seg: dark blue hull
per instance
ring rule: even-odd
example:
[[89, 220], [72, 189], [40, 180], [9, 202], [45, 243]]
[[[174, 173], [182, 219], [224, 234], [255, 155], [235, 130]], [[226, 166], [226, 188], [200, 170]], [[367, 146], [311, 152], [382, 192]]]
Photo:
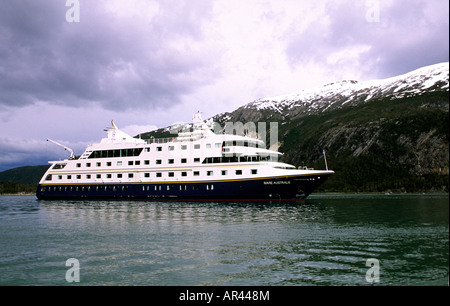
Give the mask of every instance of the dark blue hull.
[[36, 197], [41, 200], [53, 199], [110, 200], [138, 200], [189, 201], [193, 200], [210, 201], [229, 201], [246, 200], [251, 201], [274, 200], [303, 200], [328, 178], [330, 174], [318, 174], [306, 176], [297, 176], [244, 180], [186, 182], [161, 182], [139, 183], [117, 183], [85, 184], [44, 184], [37, 186]]

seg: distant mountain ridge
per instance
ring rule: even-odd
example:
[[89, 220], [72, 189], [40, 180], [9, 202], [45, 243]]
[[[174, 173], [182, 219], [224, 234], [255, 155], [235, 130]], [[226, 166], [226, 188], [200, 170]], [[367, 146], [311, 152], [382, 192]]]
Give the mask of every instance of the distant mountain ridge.
[[33, 185], [37, 185], [38, 182], [42, 177], [46, 171], [49, 167], [49, 165], [43, 165], [41, 166], [29, 166], [19, 167], [7, 170], [0, 172], [0, 182], [10, 182], [26, 184]]
[[[321, 113], [325, 111], [338, 109], [347, 106], [354, 106], [375, 100], [384, 99], [392, 100], [411, 97], [430, 92], [449, 92], [449, 62], [438, 64], [427, 66], [399, 76], [383, 79], [360, 82], [353, 80], [345, 80], [325, 85], [321, 87], [303, 90], [297, 93], [258, 99], [243, 106], [232, 112], [220, 114], [213, 117], [215, 121], [221, 122], [230, 121], [259, 121], [264, 118], [270, 117], [271, 119], [278, 120], [294, 119], [299, 117]], [[271, 113], [268, 117], [267, 112]]]
[[19, 167], [0, 172], [0, 194], [14, 194], [33, 193], [36, 191], [36, 187], [39, 181], [49, 166], [47, 165], [40, 166], [29, 166]]
[[342, 81], [311, 89], [303, 90], [298, 93], [255, 100], [233, 111], [214, 116], [213, 120], [223, 125], [226, 122], [278, 122], [278, 138], [284, 161], [299, 166], [306, 165], [324, 169], [322, 150], [327, 152], [328, 165], [337, 173], [323, 185], [323, 190], [334, 191], [443, 191], [448, 192], [449, 182], [449, 62], [421, 68], [399, 76], [386, 79], [362, 82], [352, 81]]

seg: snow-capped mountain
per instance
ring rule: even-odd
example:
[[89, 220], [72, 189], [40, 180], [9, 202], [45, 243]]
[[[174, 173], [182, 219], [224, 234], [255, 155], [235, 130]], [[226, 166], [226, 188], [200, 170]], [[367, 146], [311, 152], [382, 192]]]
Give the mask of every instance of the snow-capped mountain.
[[[402, 75], [385, 79], [375, 80], [360, 82], [352, 80], [345, 80], [325, 85], [321, 87], [308, 89], [303, 90], [297, 93], [259, 99], [249, 103], [238, 109], [248, 115], [249, 111], [254, 111], [258, 112], [271, 111], [277, 118], [276, 114], [282, 115], [280, 119], [294, 118], [300, 116], [323, 112], [329, 110], [340, 108], [347, 105], [355, 105], [361, 103], [368, 102], [375, 99], [395, 99], [409, 97], [421, 94], [425, 92], [442, 91], [449, 91], [449, 62], [424, 67]], [[235, 120], [244, 118], [236, 118], [227, 114], [222, 114], [214, 117], [222, 121], [226, 117]], [[260, 119], [257, 114], [253, 114], [252, 118], [245, 118], [248, 120], [256, 120]]]
[[278, 122], [278, 140], [284, 161], [297, 166], [323, 167], [323, 150], [327, 152], [328, 165], [337, 173], [326, 187], [335, 191], [381, 191], [385, 190], [408, 191], [448, 191], [449, 159], [449, 63], [447, 62], [421, 68], [405, 74], [385, 79], [366, 81], [342, 81], [289, 94], [255, 100], [233, 111], [215, 116], [213, 120], [222, 125], [227, 122]]

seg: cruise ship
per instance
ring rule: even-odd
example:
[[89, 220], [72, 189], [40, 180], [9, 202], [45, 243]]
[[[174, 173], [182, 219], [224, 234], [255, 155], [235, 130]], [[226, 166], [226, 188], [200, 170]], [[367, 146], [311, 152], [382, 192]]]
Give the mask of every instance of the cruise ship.
[[71, 153], [70, 157], [60, 161], [49, 161], [51, 165], [38, 184], [36, 195], [38, 199], [132, 200], [185, 201], [232, 201], [303, 200], [335, 172], [330, 170], [297, 169], [295, 166], [279, 161], [280, 152], [268, 149], [263, 141], [257, 138], [243, 135], [216, 133], [201, 119], [201, 115], [197, 113], [190, 128], [181, 130], [176, 137], [143, 139], [132, 137], [119, 129], [112, 120], [111, 126], [105, 129], [107, 135], [100, 142], [89, 145], [81, 156], [74, 156], [72, 149], [62, 146]]

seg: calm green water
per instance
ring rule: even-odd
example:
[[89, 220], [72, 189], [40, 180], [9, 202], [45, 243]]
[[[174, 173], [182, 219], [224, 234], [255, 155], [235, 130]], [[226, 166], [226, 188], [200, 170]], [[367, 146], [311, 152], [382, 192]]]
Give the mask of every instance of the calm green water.
[[[34, 196], [0, 196], [0, 285], [185, 285], [277, 285], [324, 285], [328, 286], [353, 285], [448, 285], [449, 259], [449, 195], [414, 195], [312, 195], [308, 200], [298, 203], [183, 203], [143, 202], [37, 201]], [[369, 268], [365, 263], [370, 257], [378, 260], [379, 283], [368, 283], [365, 276]], [[79, 283], [67, 283], [66, 273], [72, 267], [65, 264], [70, 257], [79, 261]]]

